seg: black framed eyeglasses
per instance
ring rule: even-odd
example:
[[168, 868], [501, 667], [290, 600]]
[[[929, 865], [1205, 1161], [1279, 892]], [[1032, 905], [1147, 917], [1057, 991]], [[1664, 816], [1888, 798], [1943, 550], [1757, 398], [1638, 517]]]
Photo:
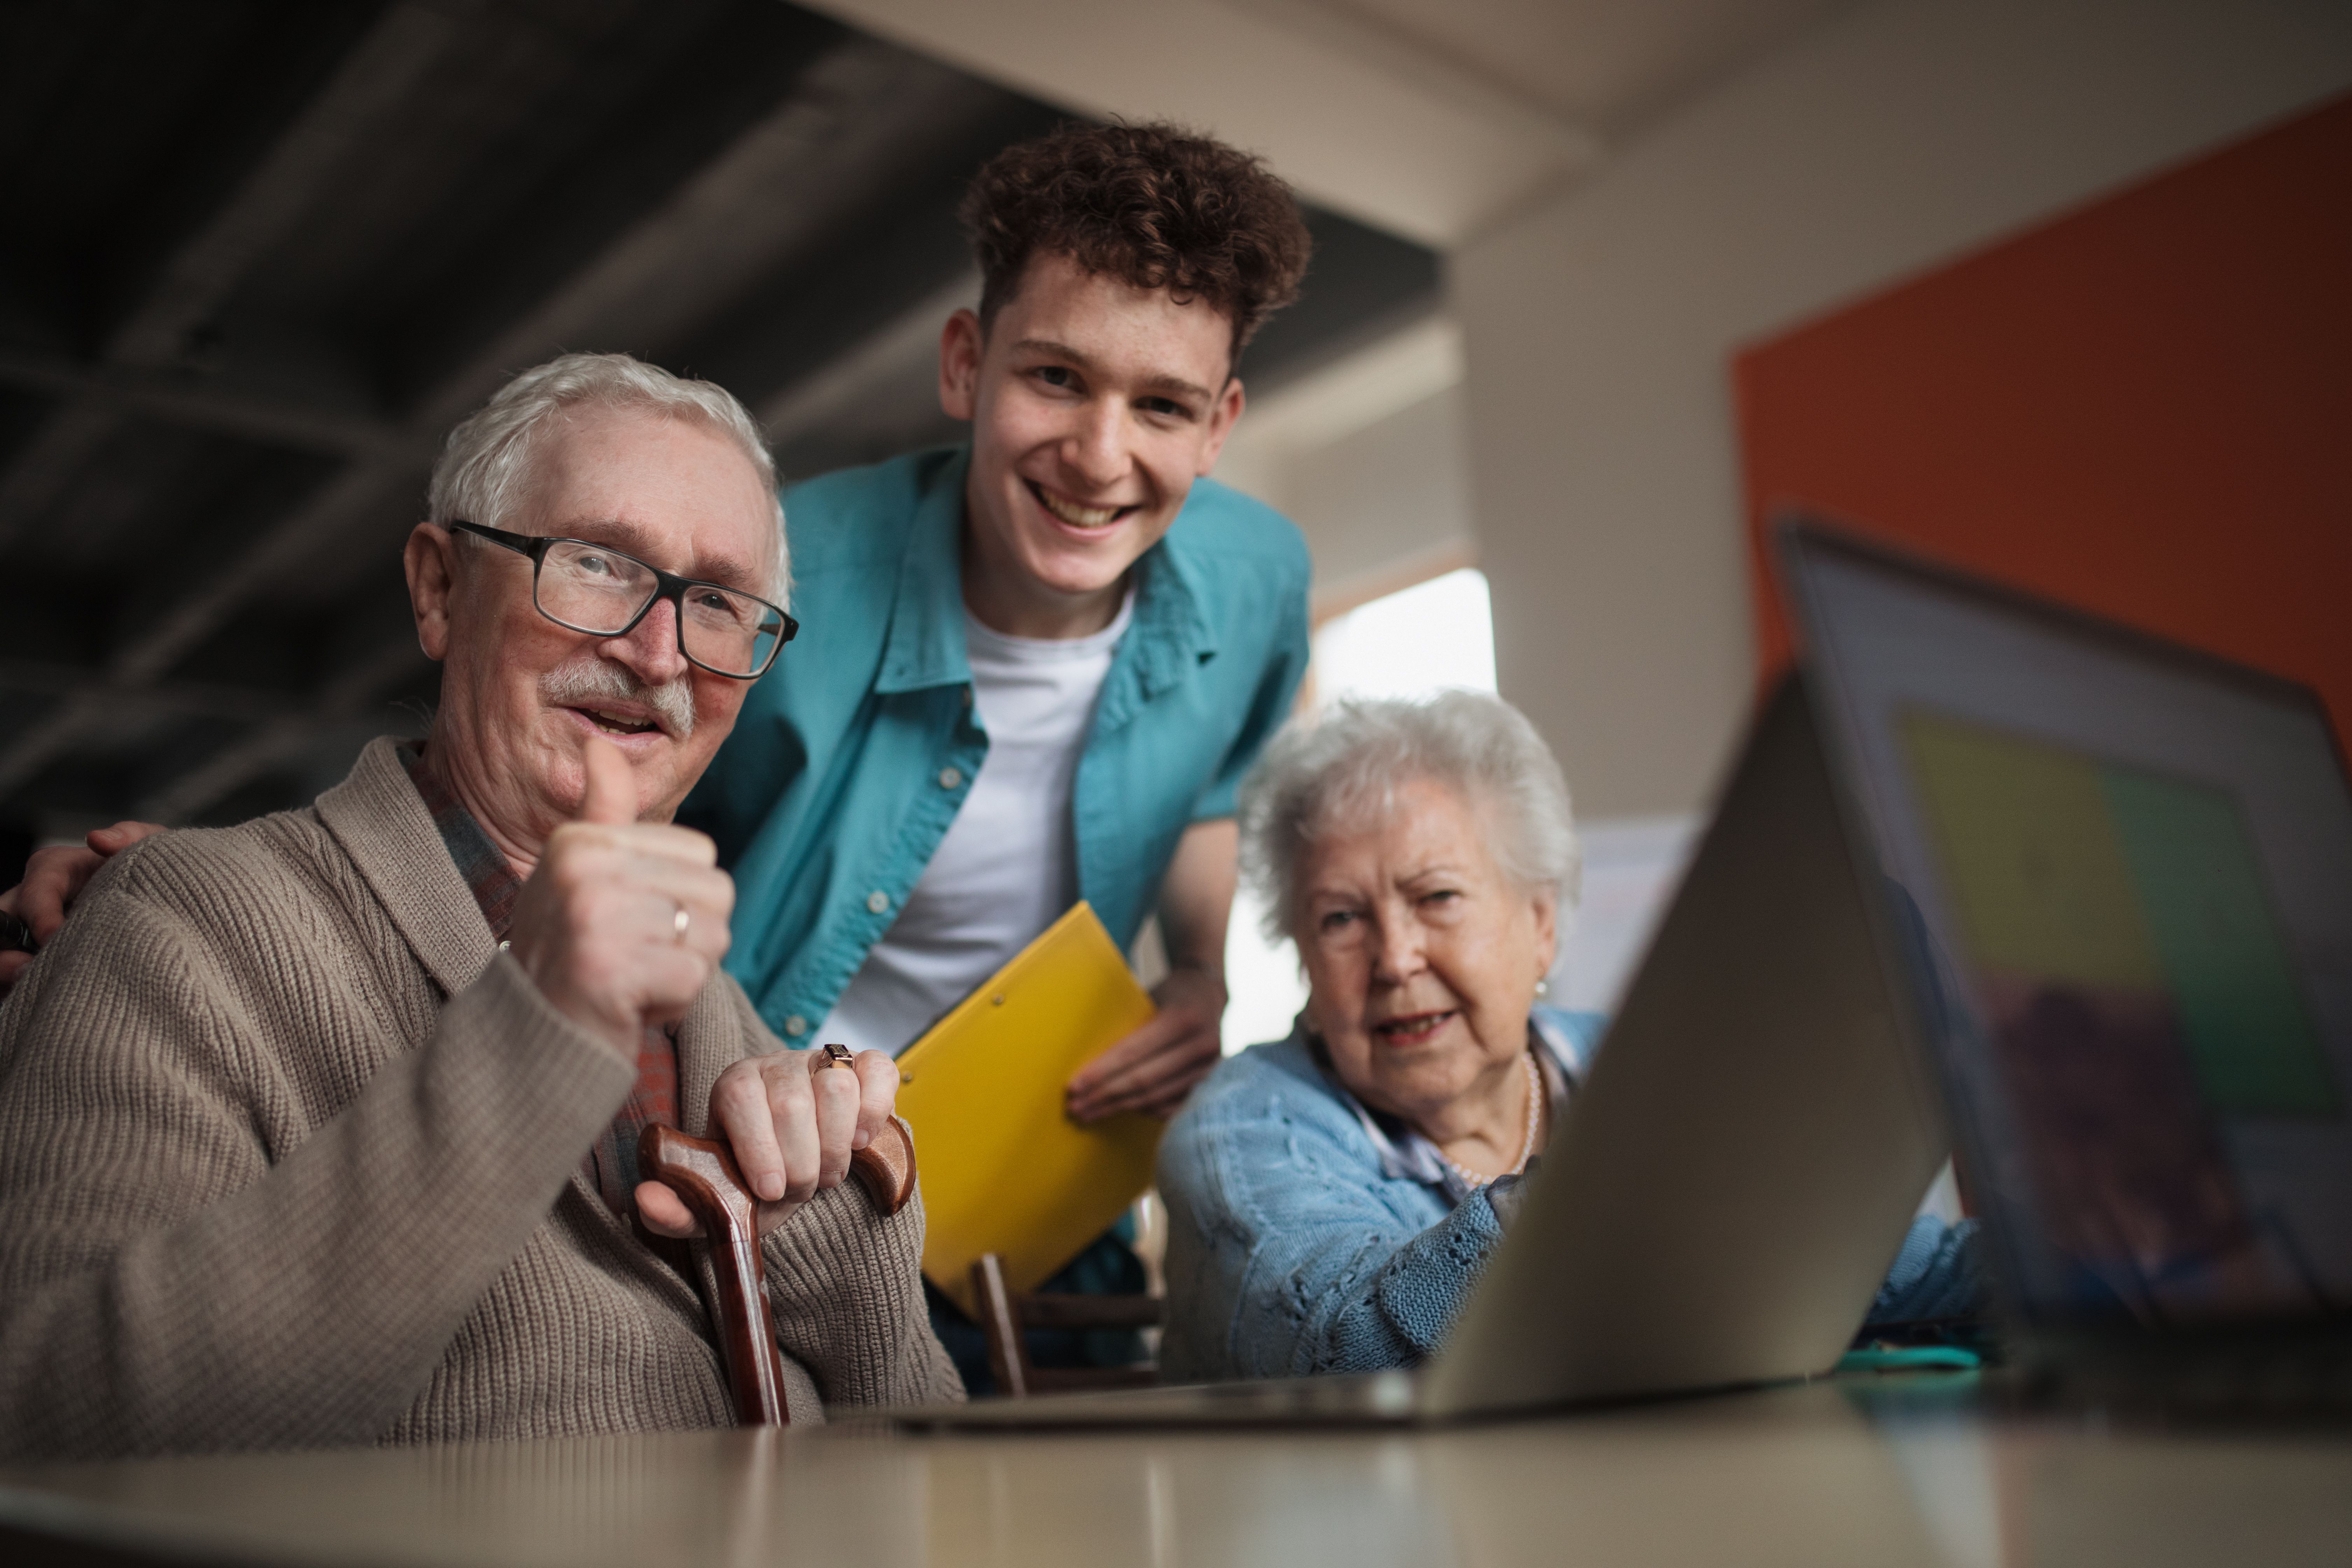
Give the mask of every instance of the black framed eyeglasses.
[[730, 679], [751, 679], [762, 675], [798, 630], [798, 622], [780, 606], [723, 585], [680, 577], [608, 546], [572, 538], [527, 536], [455, 519], [446, 526], [527, 556], [533, 563], [533, 605], [543, 616], [568, 629], [596, 637], [625, 637], [662, 600], [673, 603], [680, 654], [699, 668]]

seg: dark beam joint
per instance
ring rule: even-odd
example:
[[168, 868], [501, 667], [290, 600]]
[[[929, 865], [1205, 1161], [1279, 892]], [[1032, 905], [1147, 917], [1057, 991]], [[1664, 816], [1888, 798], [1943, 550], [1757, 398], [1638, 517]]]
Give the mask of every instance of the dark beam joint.
[[113, 703], [118, 712], [164, 713], [222, 719], [243, 722], [259, 722], [281, 717], [301, 706], [298, 700], [289, 695], [214, 683], [176, 681], [142, 687], [123, 685], [87, 668], [23, 658], [0, 658], [0, 688], [37, 694], [68, 702]]

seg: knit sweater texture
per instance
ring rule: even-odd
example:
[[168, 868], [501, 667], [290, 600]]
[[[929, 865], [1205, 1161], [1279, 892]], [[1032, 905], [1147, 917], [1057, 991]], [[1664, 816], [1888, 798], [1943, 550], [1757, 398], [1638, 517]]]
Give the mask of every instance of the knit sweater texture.
[[[387, 740], [311, 806], [223, 830], [183, 831], [145, 841], [110, 861], [0, 1010], [0, 1459], [51, 1458], [551, 1436], [731, 1425], [732, 1400], [708, 1314], [711, 1270], [698, 1247], [698, 1281], [676, 1273], [613, 1214], [583, 1173], [583, 1158], [631, 1089], [633, 1068], [615, 1050], [554, 1010], [491, 934]], [[762, 1244], [793, 1421], [821, 1420], [824, 1407], [961, 1398], [961, 1384], [929, 1327], [919, 1279], [920, 1199], [886, 1218], [848, 1182], [799, 1210]], [[720, 974], [697, 997], [678, 1033], [680, 1108], [688, 1132], [702, 1134], [716, 1077], [742, 1056], [779, 1049], [734, 981]]]

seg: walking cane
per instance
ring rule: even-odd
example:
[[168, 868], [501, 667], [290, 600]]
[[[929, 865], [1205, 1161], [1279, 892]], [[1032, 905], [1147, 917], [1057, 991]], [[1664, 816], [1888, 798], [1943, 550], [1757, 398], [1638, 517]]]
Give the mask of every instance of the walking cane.
[[[726, 1146], [658, 1123], [646, 1127], [637, 1146], [640, 1173], [668, 1186], [698, 1219], [709, 1239], [718, 1286], [717, 1316], [739, 1419], [745, 1426], [787, 1424], [782, 1359], [758, 1247], [757, 1204]], [[907, 1124], [893, 1118], [865, 1148], [852, 1154], [851, 1172], [884, 1215], [894, 1215], [912, 1197], [916, 1185], [916, 1163]]]

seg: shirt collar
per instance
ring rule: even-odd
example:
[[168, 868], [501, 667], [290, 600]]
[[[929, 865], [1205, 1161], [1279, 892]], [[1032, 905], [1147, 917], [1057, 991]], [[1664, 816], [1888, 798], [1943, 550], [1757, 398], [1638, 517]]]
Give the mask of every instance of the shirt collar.
[[963, 636], [960, 534], [970, 455], [968, 447], [940, 466], [921, 495], [898, 571], [877, 689], [884, 694], [969, 683], [971, 676]]
[[[971, 678], [963, 634], [964, 605], [961, 579], [961, 534], [971, 453], [967, 445], [939, 466], [920, 497], [896, 584], [877, 689], [890, 694], [967, 683]], [[1202, 562], [1195, 561], [1181, 513], [1167, 534], [1138, 561], [1131, 635], [1122, 640], [1122, 652], [1134, 669], [1137, 700], [1147, 700], [1175, 685], [1186, 668], [1215, 657], [1216, 640], [1206, 614]], [[1097, 723], [1106, 729], [1124, 717], [1122, 692], [1106, 689]]]
[[387, 735], [370, 742], [349, 777], [320, 796], [315, 805], [321, 822], [350, 858], [366, 886], [441, 991], [452, 995], [478, 978], [497, 951], [478, 903], [457, 868], [399, 753], [399, 742]]
[[442, 842], [478, 906], [495, 941], [505, 942], [523, 882], [470, 812], [433, 770], [424, 766], [421, 745], [401, 744], [396, 752], [430, 815]]
[[1097, 730], [1108, 732], [1125, 721], [1137, 709], [1179, 685], [1188, 671], [1215, 657], [1216, 640], [1207, 615], [1203, 563], [1195, 558], [1181, 512], [1167, 534], [1138, 561], [1135, 618], [1124, 648], [1132, 648], [1124, 679], [1107, 681], [1094, 721]]
[[[1303, 1014], [1295, 1029], [1330, 1086], [1357, 1119], [1379, 1156], [1385, 1179], [1412, 1181], [1441, 1190], [1450, 1205], [1457, 1205], [1476, 1188], [1453, 1168], [1430, 1140], [1394, 1119], [1374, 1114], [1349, 1091], [1330, 1068], [1318, 1043], [1307, 1035]], [[1556, 1118], [1583, 1071], [1573, 1042], [1539, 1013], [1529, 1017], [1529, 1034]]]

